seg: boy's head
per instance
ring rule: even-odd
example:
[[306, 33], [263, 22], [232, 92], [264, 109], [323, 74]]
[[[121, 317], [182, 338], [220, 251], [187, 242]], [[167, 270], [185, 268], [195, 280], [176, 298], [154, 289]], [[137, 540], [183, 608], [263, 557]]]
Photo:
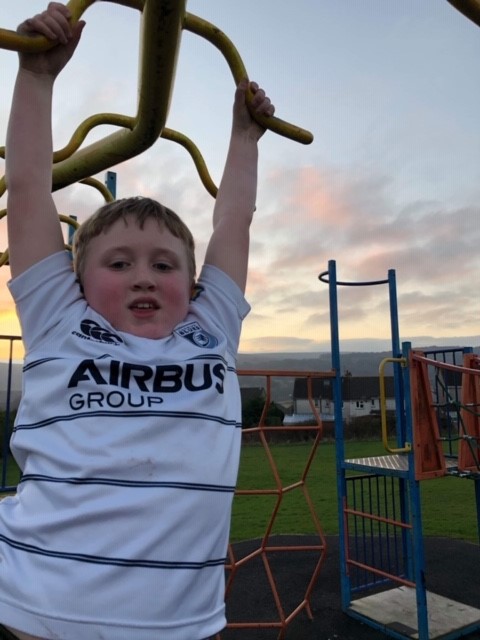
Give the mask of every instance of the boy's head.
[[108, 204], [101, 208], [76, 231], [73, 242], [74, 266], [85, 297], [90, 307], [105, 318], [115, 329], [141, 337], [156, 339], [167, 337], [186, 316], [195, 275], [194, 241], [190, 231], [175, 213], [153, 200], [135, 197]]
[[73, 267], [81, 284], [90, 241], [95, 237], [108, 230], [113, 224], [119, 220], [133, 219], [139, 227], [143, 228], [146, 220], [151, 219], [157, 222], [159, 226], [165, 228], [173, 235], [181, 240], [185, 247], [189, 272], [192, 282], [195, 280], [196, 269], [195, 256], [195, 245], [193, 237], [189, 229], [175, 212], [156, 201], [146, 197], [136, 196], [110, 202], [100, 208], [79, 227], [74, 236], [72, 249], [73, 253]]

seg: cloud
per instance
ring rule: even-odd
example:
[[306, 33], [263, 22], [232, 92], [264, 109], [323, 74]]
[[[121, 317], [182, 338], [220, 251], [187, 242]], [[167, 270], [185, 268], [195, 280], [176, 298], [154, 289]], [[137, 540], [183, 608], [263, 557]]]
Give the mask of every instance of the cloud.
[[255, 352], [253, 353], [292, 352], [296, 352], [315, 351], [318, 347], [318, 343], [311, 339], [292, 336], [263, 336], [260, 338], [242, 339], [240, 347], [240, 351], [243, 353]]
[[[253, 308], [269, 309], [268, 316], [278, 322], [296, 323], [297, 333], [313, 338], [313, 331], [324, 331], [329, 321], [327, 285], [318, 281], [318, 272], [326, 270], [329, 258], [337, 261], [337, 279], [352, 283], [370, 283], [386, 280], [390, 269], [396, 270], [400, 320], [409, 335], [423, 335], [430, 330], [458, 335], [475, 332], [480, 310], [473, 284], [477, 281], [480, 264], [478, 249], [480, 238], [479, 207], [471, 202], [449, 207], [434, 200], [417, 200], [399, 203], [394, 180], [386, 175], [371, 175], [353, 168], [341, 171], [336, 168], [307, 166], [298, 168], [276, 167], [261, 186], [262, 199], [252, 233], [252, 279], [248, 287]], [[386, 286], [339, 287], [340, 320], [347, 333], [368, 336], [389, 333], [388, 290]]]

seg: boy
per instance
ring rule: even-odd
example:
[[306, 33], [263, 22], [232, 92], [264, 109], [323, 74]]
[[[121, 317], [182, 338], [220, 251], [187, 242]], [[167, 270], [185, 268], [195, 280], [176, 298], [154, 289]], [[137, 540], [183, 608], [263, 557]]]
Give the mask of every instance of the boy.
[[[245, 105], [246, 81], [239, 84], [235, 95], [231, 139], [225, 169], [214, 208], [213, 230], [202, 272], [195, 286], [194, 244], [189, 231], [175, 213], [147, 198], [132, 198], [104, 206], [77, 231], [74, 249], [76, 275], [72, 272], [51, 194], [51, 103], [54, 80], [71, 57], [80, 39], [83, 22], [71, 27], [68, 7], [51, 2], [46, 11], [19, 26], [21, 33], [41, 33], [58, 44], [48, 52], [21, 55], [7, 137], [8, 228], [12, 280], [9, 285], [19, 313], [26, 350], [23, 394], [11, 446], [23, 473], [17, 494], [0, 502], [0, 620], [5, 638], [80, 640], [198, 640], [212, 636], [224, 627], [223, 575], [241, 437], [239, 388], [234, 366], [241, 324], [249, 308], [243, 296], [246, 281], [250, 224], [255, 204], [257, 172], [257, 142], [265, 130], [253, 121]], [[254, 110], [271, 116], [275, 109], [261, 89], [251, 82]]]

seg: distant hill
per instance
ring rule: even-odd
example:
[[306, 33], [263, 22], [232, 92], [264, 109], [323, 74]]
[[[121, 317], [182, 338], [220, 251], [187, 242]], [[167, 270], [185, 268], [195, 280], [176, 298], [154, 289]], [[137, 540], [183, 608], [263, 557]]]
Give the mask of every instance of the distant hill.
[[[328, 371], [332, 370], [330, 353], [305, 353], [239, 354], [237, 361], [238, 370], [269, 370], [277, 371], [282, 370], [304, 372], [317, 372]], [[356, 352], [341, 354], [342, 374], [349, 372], [355, 376], [377, 376], [380, 362], [386, 357], [390, 356], [392, 352]], [[277, 402], [287, 403], [292, 397], [294, 377], [273, 377], [272, 382], [272, 399]], [[240, 383], [242, 387], [251, 387], [267, 386], [265, 377], [240, 376]], [[387, 365], [385, 373], [389, 374]]]
[[[323, 353], [283, 353], [261, 354], [239, 354], [237, 363], [238, 369], [255, 369], [305, 371], [327, 371], [331, 369], [331, 354]], [[347, 370], [354, 376], [369, 376], [378, 374], [378, 365], [385, 357], [389, 357], [391, 352], [384, 351], [380, 352], [355, 352], [341, 354], [342, 374]]]
[[[331, 353], [319, 352], [321, 353], [277, 353], [255, 354], [239, 354], [237, 361], [237, 370], [261, 370], [313, 371], [318, 372], [331, 370]], [[380, 362], [387, 357], [391, 357], [391, 351], [380, 351], [376, 352], [349, 352], [341, 353], [341, 372], [343, 376], [347, 371], [354, 376], [377, 376]], [[272, 399], [277, 402], [287, 403], [290, 399], [293, 391], [293, 378], [285, 378], [280, 377], [272, 379]], [[240, 376], [240, 383], [242, 387], [251, 386], [257, 387], [266, 385], [265, 377]], [[392, 365], [386, 365], [385, 370], [385, 375], [392, 375]], [[435, 345], [421, 347], [427, 350], [435, 349]], [[474, 346], [474, 351], [478, 353], [480, 349]]]
[[[317, 372], [331, 370], [331, 353], [323, 352], [273, 353], [240, 353], [237, 360], [238, 370], [262, 370], [313, 371]], [[341, 354], [342, 375], [348, 371], [354, 376], [377, 376], [380, 362], [386, 357], [390, 357], [391, 351], [348, 351]], [[280, 402], [289, 402], [293, 389], [293, 378], [278, 378], [273, 379], [272, 390], [273, 400]], [[13, 363], [11, 386], [12, 392], [11, 400], [13, 408], [17, 406], [20, 398], [21, 388], [22, 365], [18, 363]], [[6, 393], [8, 378], [8, 367], [6, 362], [0, 362], [0, 410], [4, 409], [6, 404]], [[240, 383], [242, 387], [266, 387], [265, 378], [241, 376]], [[384, 372], [391, 376], [391, 368], [388, 364]], [[478, 353], [480, 348], [473, 344], [474, 351]], [[423, 348], [432, 349], [434, 345]]]

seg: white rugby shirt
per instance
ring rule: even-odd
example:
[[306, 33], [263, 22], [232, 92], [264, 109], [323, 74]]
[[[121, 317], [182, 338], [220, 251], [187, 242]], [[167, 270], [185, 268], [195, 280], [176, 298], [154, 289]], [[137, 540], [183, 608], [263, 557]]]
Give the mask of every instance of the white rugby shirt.
[[187, 317], [168, 338], [152, 340], [117, 331], [87, 305], [77, 285], [66, 251], [48, 257], [9, 283], [20, 316], [26, 352], [23, 382], [23, 395], [12, 438], [12, 451], [24, 474], [16, 495], [0, 501], [0, 622], [41, 637], [97, 640], [195, 640], [213, 635], [225, 625], [224, 598], [224, 566], [229, 532], [231, 505], [237, 476], [241, 434], [241, 405], [235, 366], [241, 323], [249, 308], [236, 284], [214, 266], [204, 267]]

